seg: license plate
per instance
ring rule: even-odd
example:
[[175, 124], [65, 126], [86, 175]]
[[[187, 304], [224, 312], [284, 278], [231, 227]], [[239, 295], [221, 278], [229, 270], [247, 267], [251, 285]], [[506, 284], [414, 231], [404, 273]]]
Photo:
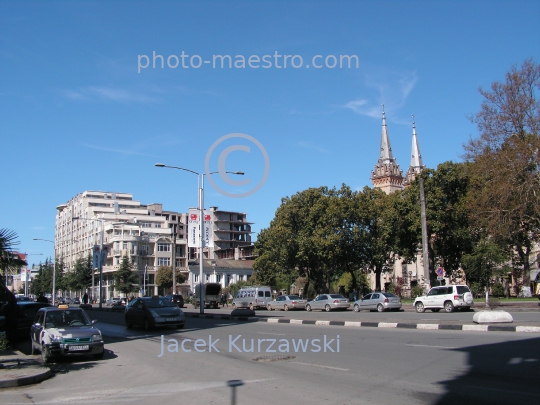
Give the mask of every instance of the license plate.
[[73, 346], [69, 346], [68, 351], [84, 351], [89, 350], [89, 346], [87, 345], [75, 345]]
[[166, 318], [167, 323], [168, 322], [176, 321], [179, 319], [177, 318]]

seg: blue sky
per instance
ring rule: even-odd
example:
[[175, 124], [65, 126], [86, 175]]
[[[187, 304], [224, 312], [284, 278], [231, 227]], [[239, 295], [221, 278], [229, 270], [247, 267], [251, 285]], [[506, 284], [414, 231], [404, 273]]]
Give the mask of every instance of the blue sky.
[[[4, 179], [0, 202], [0, 227], [18, 232], [21, 252], [52, 254], [52, 245], [32, 238], [54, 239], [55, 207], [85, 190], [128, 192], [143, 203], [162, 202], [165, 209], [183, 211], [197, 204], [197, 177], [189, 173], [153, 167], [157, 161], [202, 173], [208, 149], [222, 136], [233, 133], [249, 134], [264, 146], [270, 161], [269, 176], [258, 191], [244, 198], [225, 197], [206, 182], [205, 206], [246, 212], [256, 234], [270, 223], [282, 198], [311, 187], [348, 185], [356, 190], [371, 185], [370, 174], [378, 158], [381, 128], [381, 106], [384, 102], [393, 152], [404, 172], [409, 166], [411, 142], [411, 114], [415, 115], [418, 137], [424, 162], [431, 169], [448, 160], [459, 161], [463, 143], [478, 132], [466, 117], [478, 111], [481, 101], [477, 90], [503, 78], [513, 64], [520, 64], [528, 57], [540, 62], [540, 1], [188, 1], [134, 2], [120, 1], [56, 2], [4, 1], [0, 3], [0, 125]], [[210, 157], [210, 170], [216, 170], [219, 153], [238, 144], [250, 147], [250, 152], [236, 150], [227, 157], [225, 170], [245, 172], [250, 183], [236, 188], [216, 178], [216, 183], [232, 194], [244, 193], [261, 181], [265, 167], [262, 152], [247, 139], [236, 138], [220, 143]], [[211, 63], [195, 67], [199, 61], [212, 61], [213, 55], [230, 55], [233, 61], [243, 57], [270, 55], [273, 62], [276, 52], [299, 66], [283, 68], [283, 57], [268, 68], [212, 68]], [[341, 55], [357, 55], [358, 66], [314, 69], [311, 62], [316, 54], [318, 65]], [[164, 57], [164, 66], [151, 67], [153, 52]], [[184, 51], [186, 68], [171, 67]], [[145, 61], [144, 55], [149, 56], [149, 67], [138, 69], [138, 60]], [[45, 256], [30, 256], [31, 264]]]

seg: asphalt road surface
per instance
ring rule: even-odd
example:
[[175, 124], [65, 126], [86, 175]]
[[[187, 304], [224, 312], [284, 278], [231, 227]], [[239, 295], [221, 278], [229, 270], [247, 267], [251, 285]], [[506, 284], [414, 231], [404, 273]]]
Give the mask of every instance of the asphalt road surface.
[[540, 339], [537, 334], [525, 334], [498, 332], [429, 331], [327, 326], [255, 323], [187, 318], [186, 330], [165, 329], [148, 332], [138, 329], [127, 330], [124, 326], [107, 323], [98, 324], [105, 335], [107, 352], [103, 360], [61, 360], [52, 366], [56, 376], [37, 385], [0, 391], [0, 404], [146, 404], [152, 403], [183, 404], [231, 404], [231, 390], [225, 382], [240, 379], [244, 384], [236, 389], [238, 405], [287, 403], [294, 404], [485, 404], [536, 403], [540, 397]]

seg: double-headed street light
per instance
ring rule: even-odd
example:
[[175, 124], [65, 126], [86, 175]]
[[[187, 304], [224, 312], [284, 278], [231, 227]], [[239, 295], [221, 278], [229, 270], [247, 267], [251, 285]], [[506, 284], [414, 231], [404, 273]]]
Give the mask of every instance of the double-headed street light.
[[[54, 259], [53, 264], [53, 268], [52, 287], [52, 303], [54, 306], [55, 302], [55, 296], [56, 298], [55, 289], [55, 268], [56, 264], [55, 255], [53, 257]], [[33, 240], [37, 240], [49, 242], [55, 245], [55, 242], [51, 240], [44, 239], [38, 238], [33, 238]]]
[[[204, 300], [203, 265], [203, 260], [204, 256], [203, 252], [205, 235], [204, 224], [204, 175], [207, 173], [200, 173], [184, 168], [166, 165], [162, 163], [156, 163], [155, 166], [160, 167], [176, 169], [186, 171], [198, 175], [198, 199], [200, 215], [200, 229], [199, 252], [199, 299], [200, 313], [204, 315]], [[240, 175], [244, 175], [244, 172], [237, 171], [232, 173], [228, 171], [224, 173]], [[175, 282], [175, 274], [173, 274], [173, 285]], [[217, 172], [211, 172], [210, 174], [219, 173]]]

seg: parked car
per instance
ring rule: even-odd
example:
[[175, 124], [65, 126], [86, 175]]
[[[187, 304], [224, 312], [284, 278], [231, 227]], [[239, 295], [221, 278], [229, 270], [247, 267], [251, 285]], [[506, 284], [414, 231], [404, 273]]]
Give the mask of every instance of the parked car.
[[184, 306], [184, 299], [182, 295], [176, 294], [169, 294], [165, 297], [168, 299], [172, 302], [176, 304], [179, 308], [183, 308]]
[[388, 309], [392, 310], [397, 311], [402, 307], [401, 299], [393, 294], [386, 292], [375, 292], [369, 294], [354, 302], [353, 307], [354, 311], [358, 312], [362, 310], [377, 310], [378, 312], [382, 312]]
[[18, 303], [19, 302], [32, 302], [32, 299], [28, 297], [24, 296], [18, 296], [16, 298]]
[[294, 309], [305, 309], [306, 307], [307, 300], [302, 299], [297, 295], [280, 295], [276, 299], [272, 301], [267, 304], [267, 310], [282, 310], [286, 311]]
[[464, 285], [453, 285], [449, 286], [444, 286], [434, 287], [430, 289], [427, 295], [417, 297], [414, 302], [414, 305], [418, 313], [423, 313], [425, 309], [429, 309], [434, 312], [438, 312], [442, 309], [449, 313], [454, 311], [457, 308], [467, 311], [474, 304], [473, 300], [473, 296], [468, 286]]
[[73, 304], [75, 305], [79, 305], [81, 304], [81, 300], [78, 298], [74, 298], [72, 301]]
[[[218, 310], [221, 296], [221, 284], [217, 283], [206, 283], [204, 286], [204, 291], [205, 295], [203, 300], [203, 304], [205, 308], [214, 308]], [[195, 285], [195, 293], [193, 297], [193, 304], [194, 308], [198, 308], [200, 304], [200, 284]]]
[[267, 308], [267, 304], [272, 301], [272, 291], [271, 287], [267, 286], [251, 286], [247, 287], [242, 287], [236, 294], [233, 299], [232, 305], [233, 309], [240, 308], [248, 308], [252, 310], [260, 308]]
[[119, 297], [111, 297], [106, 301], [106, 305], [109, 306], [120, 305], [121, 303], [121, 298]]
[[[33, 323], [38, 310], [44, 307], [51, 307], [51, 305], [47, 303], [27, 301], [17, 301], [16, 310], [16, 336], [18, 340], [26, 340], [30, 335], [30, 328]], [[0, 316], [5, 316], [5, 311], [8, 307], [4, 306], [0, 310]], [[0, 327], [0, 332], [5, 332], [5, 324]]]
[[131, 328], [135, 325], [142, 326], [146, 331], [157, 327], [166, 326], [174, 326], [179, 329], [183, 328], [185, 324], [185, 315], [181, 309], [174, 303], [164, 297], [140, 297], [132, 301], [125, 311], [125, 320], [127, 328]]
[[309, 311], [316, 310], [314, 309], [324, 310], [328, 312], [335, 309], [347, 310], [350, 306], [348, 299], [343, 296], [339, 294], [319, 294], [314, 300], [310, 301], [306, 304], [306, 310]]
[[94, 326], [97, 321], [92, 321], [83, 309], [71, 307], [67, 305], [61, 305], [57, 307], [46, 307], [38, 310], [30, 330], [32, 355], [40, 351], [43, 362], [47, 363], [59, 356], [92, 355], [96, 359], [101, 359], [104, 354], [104, 344], [102, 335], [99, 329]]

